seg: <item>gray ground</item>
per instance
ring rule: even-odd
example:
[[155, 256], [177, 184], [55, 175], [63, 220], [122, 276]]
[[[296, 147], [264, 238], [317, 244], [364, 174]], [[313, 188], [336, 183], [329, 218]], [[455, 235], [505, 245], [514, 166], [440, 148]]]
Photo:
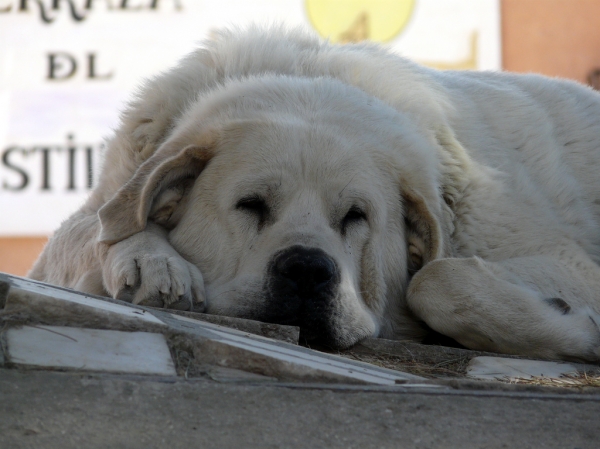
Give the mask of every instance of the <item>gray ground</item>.
[[[368, 339], [337, 357], [297, 346], [298, 329], [223, 317], [192, 316], [200, 321], [183, 321], [166, 311], [121, 304], [122, 312], [107, 312], [107, 303], [119, 304], [112, 299], [84, 297], [79, 293], [0, 274], [0, 448], [242, 448], [249, 447], [366, 448], [548, 448], [591, 449], [600, 447], [600, 395], [598, 366], [579, 365], [577, 379], [554, 379], [560, 387], [549, 387], [538, 379], [517, 385], [504, 382], [471, 380], [465, 377], [466, 366], [474, 357], [490, 355], [474, 351], [406, 342]], [[59, 362], [67, 347], [57, 342], [41, 351], [48, 339], [37, 340], [23, 353], [14, 354], [18, 347], [6, 336], [16, 329], [37, 328], [48, 325], [122, 331], [162, 333], [179, 375], [160, 377], [91, 371], [64, 371], [66, 364]], [[53, 369], [45, 369], [26, 354], [56, 354]], [[107, 352], [107, 346], [91, 347], [94, 351]]]
[[222, 383], [209, 380], [179, 380], [110, 375], [97, 375], [35, 371], [0, 370], [0, 448], [75, 448], [104, 447], [108, 448], [163, 447], [175, 448], [306, 447], [357, 448], [361, 447], [470, 448], [598, 448], [600, 444], [600, 397], [596, 395], [581, 395], [516, 392], [460, 391], [451, 389], [358, 387], [280, 384]]

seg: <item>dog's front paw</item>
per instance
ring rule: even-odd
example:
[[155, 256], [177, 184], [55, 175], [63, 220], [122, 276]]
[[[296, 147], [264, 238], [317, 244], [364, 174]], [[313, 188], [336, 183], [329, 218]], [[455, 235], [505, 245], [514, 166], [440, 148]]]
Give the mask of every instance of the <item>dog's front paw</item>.
[[184, 310], [203, 311], [204, 307], [204, 295], [203, 280], [201, 274], [197, 268], [180, 257], [166, 256], [168, 255], [144, 254], [123, 262], [118, 269], [118, 274], [114, 277], [118, 280], [111, 292], [115, 298], [136, 304]]
[[135, 304], [199, 312], [203, 312], [205, 302], [203, 277], [197, 267], [183, 259], [170, 245], [163, 236], [144, 231], [111, 246], [108, 250], [106, 258], [103, 264], [103, 280], [106, 290], [115, 298]]

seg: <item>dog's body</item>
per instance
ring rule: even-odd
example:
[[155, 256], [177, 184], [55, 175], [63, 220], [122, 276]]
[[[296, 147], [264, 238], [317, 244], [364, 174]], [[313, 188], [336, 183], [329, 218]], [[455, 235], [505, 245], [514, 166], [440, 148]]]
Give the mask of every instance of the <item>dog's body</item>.
[[123, 115], [122, 125], [109, 144], [101, 179], [85, 206], [61, 226], [30, 273], [33, 278], [97, 294], [106, 294], [140, 303], [199, 309], [204, 303], [208, 312], [300, 325], [305, 338], [344, 348], [370, 335], [392, 338], [422, 338], [430, 327], [470, 348], [551, 358], [600, 360], [600, 116], [600, 95], [574, 83], [533, 76], [469, 72], [438, 72], [420, 67], [371, 45], [332, 46], [297, 32], [249, 30], [242, 33], [225, 33], [181, 62], [177, 68], [149, 82]]

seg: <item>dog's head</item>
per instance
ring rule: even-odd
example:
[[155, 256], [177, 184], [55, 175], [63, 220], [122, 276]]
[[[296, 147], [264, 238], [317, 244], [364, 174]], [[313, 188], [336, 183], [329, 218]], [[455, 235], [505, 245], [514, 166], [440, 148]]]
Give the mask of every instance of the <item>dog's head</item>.
[[169, 240], [177, 251], [200, 269], [205, 279], [207, 312], [299, 326], [305, 339], [336, 347], [348, 347], [366, 336], [404, 333], [408, 336], [418, 336], [422, 329], [409, 318], [403, 297], [411, 273], [442, 254], [444, 248], [437, 164], [429, 137], [420, 135], [408, 118], [361, 91], [333, 80], [278, 77], [264, 77], [233, 82], [194, 103], [156, 153], [140, 167], [133, 178], [101, 209], [102, 241], [114, 243], [144, 229], [149, 219], [170, 229]]

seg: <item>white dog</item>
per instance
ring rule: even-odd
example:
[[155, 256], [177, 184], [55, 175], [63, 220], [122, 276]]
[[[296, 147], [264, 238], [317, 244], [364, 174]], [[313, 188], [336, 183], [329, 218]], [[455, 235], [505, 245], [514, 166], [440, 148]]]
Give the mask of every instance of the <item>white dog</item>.
[[305, 339], [345, 348], [368, 336], [421, 339], [431, 328], [473, 349], [551, 358], [600, 361], [600, 94], [575, 83], [531, 75], [467, 72], [440, 72], [421, 67], [371, 44], [334, 46], [297, 31], [250, 29], [243, 32], [224, 32], [182, 61], [176, 68], [146, 83], [123, 115], [122, 124], [109, 143], [101, 179], [87, 203], [58, 229], [29, 275], [35, 279], [141, 304], [162, 305], [300, 326]]

